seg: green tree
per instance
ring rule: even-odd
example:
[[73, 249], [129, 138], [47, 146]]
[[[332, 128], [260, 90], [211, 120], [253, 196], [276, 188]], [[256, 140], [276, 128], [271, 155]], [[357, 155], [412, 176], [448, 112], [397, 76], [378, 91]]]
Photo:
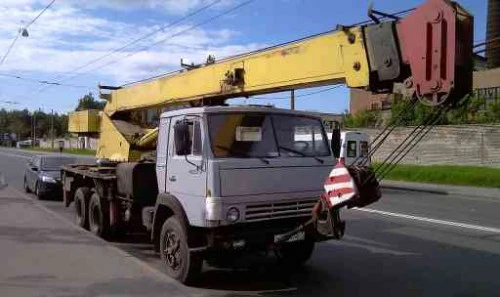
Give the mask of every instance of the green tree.
[[345, 126], [349, 128], [373, 127], [375, 127], [379, 125], [382, 119], [380, 110], [362, 110], [357, 113], [353, 115], [350, 114], [346, 115], [345, 122]]
[[90, 109], [94, 109], [103, 110], [106, 102], [102, 101], [96, 100], [91, 92], [89, 92], [89, 93], [80, 98], [79, 101], [77, 108], [75, 110], [77, 111]]

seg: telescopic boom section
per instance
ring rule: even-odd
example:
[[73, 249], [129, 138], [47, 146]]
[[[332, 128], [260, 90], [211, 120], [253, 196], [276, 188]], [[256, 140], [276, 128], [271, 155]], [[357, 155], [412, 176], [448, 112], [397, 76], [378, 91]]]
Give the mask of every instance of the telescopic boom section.
[[[166, 76], [112, 90], [100, 97], [107, 100], [101, 128], [101, 140], [119, 137], [120, 129], [113, 125], [114, 119], [124, 112], [155, 107], [162, 107], [185, 103], [198, 104], [220, 103], [229, 98], [242, 97], [317, 86], [336, 84], [344, 84], [352, 88], [360, 88], [379, 93], [391, 93], [395, 83], [402, 83], [423, 101], [431, 105], [440, 106], [457, 101], [472, 90], [472, 47], [473, 17], [455, 2], [444, 0], [429, 0], [402, 19], [380, 22], [372, 14], [375, 24], [359, 26], [339, 26], [337, 30], [215, 62], [212, 58], [204, 64]], [[100, 145], [97, 157], [125, 160], [134, 159], [129, 149], [140, 146], [138, 141], [127, 146], [119, 146], [120, 153], [114, 152], [112, 143]], [[123, 141], [131, 139], [122, 135]], [[148, 140], [153, 135], [149, 131]], [[105, 137], [107, 132], [111, 138]]]

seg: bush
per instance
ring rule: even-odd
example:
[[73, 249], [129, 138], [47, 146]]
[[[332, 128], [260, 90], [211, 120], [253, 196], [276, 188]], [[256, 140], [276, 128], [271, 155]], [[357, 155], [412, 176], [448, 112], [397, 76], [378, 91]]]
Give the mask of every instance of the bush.
[[381, 111], [377, 110], [363, 110], [353, 115], [347, 114], [345, 120], [345, 126], [350, 128], [371, 127], [377, 127], [382, 119], [381, 115]]

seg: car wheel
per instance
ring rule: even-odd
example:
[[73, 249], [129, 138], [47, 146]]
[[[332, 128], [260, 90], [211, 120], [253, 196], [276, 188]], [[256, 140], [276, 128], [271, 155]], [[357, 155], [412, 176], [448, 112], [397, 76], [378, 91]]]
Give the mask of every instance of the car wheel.
[[162, 260], [166, 269], [166, 273], [171, 277], [185, 284], [190, 284], [195, 281], [201, 270], [203, 259], [202, 255], [200, 253], [190, 252], [187, 241], [188, 237], [187, 233], [176, 216], [172, 216], [165, 221], [162, 228], [160, 238], [160, 252]]
[[98, 236], [102, 238], [106, 238], [109, 233], [109, 216], [106, 210], [107, 210], [104, 204], [105, 201], [102, 201], [97, 193], [94, 192], [91, 196], [89, 206], [89, 228], [91, 232]]
[[91, 191], [88, 187], [81, 187], [76, 190], [75, 195], [74, 201], [76, 216], [76, 224], [84, 229], [88, 229], [89, 224], [88, 223], [88, 208]]
[[42, 200], [46, 197], [45, 196], [41, 190], [41, 182], [37, 182], [35, 186], [35, 194], [38, 199], [38, 200]]
[[29, 187], [26, 176], [24, 178], [24, 186], [23, 186], [26, 193], [31, 193], [31, 189]]

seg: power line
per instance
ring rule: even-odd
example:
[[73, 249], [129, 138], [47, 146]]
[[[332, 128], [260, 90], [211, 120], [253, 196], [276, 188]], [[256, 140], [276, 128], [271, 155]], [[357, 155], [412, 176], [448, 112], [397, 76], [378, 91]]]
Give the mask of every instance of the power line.
[[[219, 62], [230, 59], [233, 59], [238, 57], [242, 57], [264, 51], [294, 43], [309, 39], [336, 31], [336, 29], [311, 35], [301, 38], [283, 43], [274, 45], [264, 48], [241, 54], [232, 56], [226, 57], [222, 59], [218, 59]], [[178, 72], [178, 70], [162, 74], [147, 78], [136, 81], [128, 82], [122, 85], [122, 87], [136, 83], [142, 82], [161, 77]], [[395, 16], [400, 16], [412, 12], [417, 8], [410, 8], [410, 9], [399, 11], [391, 14]], [[351, 25], [351, 27], [361, 25], [373, 23], [372, 19], [355, 24]], [[102, 68], [108, 66], [117, 62], [119, 60], [116, 60], [109, 63], [100, 66], [91, 70], [90, 71]], [[166, 41], [165, 39], [154, 44], [145, 47], [139, 50], [139, 52], [150, 47], [162, 42]], [[136, 52], [121, 58], [124, 59], [136, 54]], [[242, 3], [241, 6], [248, 4], [249, 3]], [[275, 98], [278, 99], [290, 99], [288, 98]], [[170, 36], [168, 39], [176, 36]], [[233, 9], [239, 8], [238, 6]], [[251, 0], [246, 2], [252, 2]], [[178, 33], [183, 33], [182, 31]], [[88, 73], [85, 72], [81, 74]], [[385, 17], [380, 18], [384, 19]]]
[[21, 34], [21, 32], [18, 32], [12, 42], [8, 48], [6, 52], [0, 61], [0, 65], [2, 65], [11, 51], [18, 39]]
[[146, 39], [158, 33], [163, 31], [168, 28], [172, 27], [177, 24], [183, 21], [196, 15], [205, 10], [206, 10], [222, 1], [223, 0], [215, 0], [207, 5], [196, 10], [164, 26], [163, 26], [156, 30], [142, 36], [120, 47], [110, 51], [107, 53], [80, 66], [69, 72], [75, 72], [86, 67], [104, 59], [105, 58], [110, 56], [123, 50], [128, 47]]
[[36, 17], [28, 23], [29, 24], [25, 26], [24, 29], [26, 29], [31, 26], [34, 22], [50, 8], [56, 0], [52, 0]]
[[0, 103], [10, 104], [12, 105], [16, 105], [20, 104], [19, 102], [10, 100], [0, 100]]
[[0, 77], [5, 77], [17, 79], [29, 82], [42, 84], [47, 85], [60, 86], [78, 88], [91, 88], [88, 86], [74, 85], [68, 84], [64, 84], [57, 82], [37, 79], [25, 77], [19, 75], [4, 73], [0, 73]]
[[123, 57], [116, 59], [104, 64], [97, 67], [92, 68], [86, 71], [78, 73], [61, 81], [66, 81], [88, 73], [92, 71], [98, 70], [108, 66], [116, 63], [121, 60], [129, 58], [145, 50], [157, 45], [165, 42], [175, 37], [179, 36], [192, 30], [207, 24], [221, 17], [234, 11], [255, 1], [256, 0], [248, 0], [233, 7], [207, 19], [178, 32], [171, 35], [163, 39], [145, 46], [128, 54]]
[[[304, 94], [299, 95], [295, 95], [295, 98], [311, 96], [313, 95], [322, 93], [330, 91], [337, 88], [341, 87], [343, 85], [338, 85], [325, 89]], [[257, 97], [251, 97], [248, 99], [271, 100], [287, 100], [291, 98], [289, 97], [264, 97], [261, 96]]]
[[24, 27], [20, 29], [19, 30], [6, 52], [0, 61], [0, 65], [2, 65], [11, 51], [18, 39], [20, 35], [27, 37], [28, 33], [27, 32], [27, 28], [33, 24], [46, 10], [50, 8], [55, 1], [56, 0], [52, 0], [41, 12]]

